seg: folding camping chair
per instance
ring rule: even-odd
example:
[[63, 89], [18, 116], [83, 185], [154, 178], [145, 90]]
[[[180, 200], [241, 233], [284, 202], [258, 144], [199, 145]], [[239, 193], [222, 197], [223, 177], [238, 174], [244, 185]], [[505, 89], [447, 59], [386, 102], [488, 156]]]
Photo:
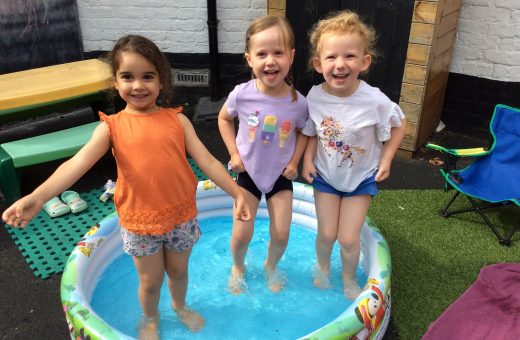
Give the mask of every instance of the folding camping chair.
[[[444, 159], [444, 167], [441, 172], [445, 180], [445, 189], [457, 189], [455, 193], [441, 213], [444, 218], [460, 213], [472, 211], [477, 211], [499, 240], [500, 244], [509, 246], [513, 235], [520, 227], [520, 223], [512, 228], [505, 238], [484, 212], [484, 209], [513, 204], [520, 208], [520, 109], [513, 108], [508, 106], [499, 104], [495, 108], [490, 124], [490, 131], [494, 140], [488, 151], [484, 148], [462, 149], [449, 149], [433, 144], [427, 144], [426, 147], [442, 152]], [[448, 211], [450, 206], [461, 193], [471, 202], [472, 208]], [[460, 170], [456, 170], [456, 161], [462, 157], [475, 157], [474, 161], [467, 167]]]

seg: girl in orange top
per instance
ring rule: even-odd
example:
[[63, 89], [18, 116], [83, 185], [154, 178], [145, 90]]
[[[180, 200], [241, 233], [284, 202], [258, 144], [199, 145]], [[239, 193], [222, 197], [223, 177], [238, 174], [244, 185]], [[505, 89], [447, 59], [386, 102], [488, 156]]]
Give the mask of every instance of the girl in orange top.
[[172, 306], [181, 321], [192, 331], [199, 331], [204, 325], [204, 320], [200, 314], [187, 308], [185, 302], [188, 279], [188, 261], [191, 249], [200, 236], [195, 198], [197, 181], [186, 158], [186, 152], [192, 157], [207, 176], [235, 199], [235, 219], [247, 221], [251, 218], [250, 210], [243, 193], [218, 161], [207, 150], [197, 136], [191, 123], [178, 109], [163, 108], [158, 105], [167, 106], [171, 92], [171, 75], [169, 62], [152, 41], [140, 36], [131, 35], [119, 39], [108, 56], [119, 95], [126, 103], [126, 108], [117, 114], [108, 116], [100, 112], [102, 122], [95, 130], [90, 140], [76, 155], [64, 163], [41, 185], [30, 194], [17, 201], [3, 213], [2, 218], [11, 226], [24, 228], [42, 208], [45, 202], [67, 189], [84, 174], [111, 148], [117, 162], [118, 178], [114, 201], [120, 220], [122, 238], [125, 252], [132, 255], [139, 277], [138, 296], [144, 316], [139, 326], [139, 339], [158, 339], [158, 304], [165, 271], [168, 278], [168, 285], [172, 298]]

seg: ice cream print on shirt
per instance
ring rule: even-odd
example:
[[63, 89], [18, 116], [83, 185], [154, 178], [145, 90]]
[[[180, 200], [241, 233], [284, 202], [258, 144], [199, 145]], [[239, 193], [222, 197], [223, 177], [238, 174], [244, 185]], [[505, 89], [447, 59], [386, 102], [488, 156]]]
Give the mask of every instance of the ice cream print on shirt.
[[259, 112], [257, 109], [255, 112], [250, 114], [248, 117], [247, 121], [249, 132], [249, 140], [252, 141], [253, 141], [259, 124], [259, 117], [258, 119]]
[[276, 131], [277, 123], [277, 117], [273, 115], [266, 115], [263, 122], [261, 138], [264, 144], [268, 144], [269, 142], [273, 140]]
[[325, 116], [320, 125], [322, 136], [320, 136], [320, 142], [327, 155], [331, 157], [339, 154], [337, 167], [341, 167], [344, 161], [347, 161], [349, 168], [353, 166], [355, 159], [354, 151], [359, 155], [364, 153], [366, 151], [361, 147], [354, 145], [361, 140], [360, 132], [358, 128], [354, 127], [350, 128], [344, 128], [342, 124], [333, 117]]
[[281, 125], [279, 129], [279, 147], [283, 149], [285, 142], [289, 137], [291, 132], [292, 126], [291, 121], [289, 120], [284, 120]]

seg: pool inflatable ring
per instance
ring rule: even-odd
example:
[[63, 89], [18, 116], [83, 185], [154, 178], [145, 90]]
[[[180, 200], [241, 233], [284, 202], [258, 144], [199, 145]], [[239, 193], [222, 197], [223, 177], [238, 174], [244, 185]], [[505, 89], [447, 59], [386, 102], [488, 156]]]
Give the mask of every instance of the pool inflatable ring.
[[[122, 246], [119, 234], [118, 217], [113, 213], [91, 228], [73, 250], [66, 265], [61, 282], [61, 300], [72, 338], [84, 338], [88, 336], [92, 339], [134, 339], [113, 328], [90, 307], [90, 299], [98, 279], [118, 251]], [[361, 294], [336, 319], [300, 339], [381, 339], [385, 332], [390, 318], [391, 302], [390, 290], [391, 268], [390, 252], [387, 243], [376, 226], [367, 218], [361, 233], [361, 251], [360, 262], [368, 278]], [[217, 216], [231, 216], [232, 199], [222, 190], [209, 181], [202, 181], [198, 183], [197, 196], [197, 203], [200, 219]], [[316, 221], [312, 186], [294, 182], [293, 223], [316, 231]], [[268, 217], [267, 208], [263, 199], [257, 212], [259, 217]]]

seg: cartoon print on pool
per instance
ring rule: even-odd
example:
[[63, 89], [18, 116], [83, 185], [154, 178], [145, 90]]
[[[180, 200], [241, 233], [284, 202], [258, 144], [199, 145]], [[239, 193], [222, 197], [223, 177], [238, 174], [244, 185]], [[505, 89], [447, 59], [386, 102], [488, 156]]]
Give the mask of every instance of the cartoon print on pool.
[[360, 322], [363, 323], [364, 327], [353, 339], [369, 339], [372, 334], [379, 326], [385, 314], [387, 303], [383, 294], [377, 286], [379, 282], [373, 278], [369, 278], [365, 287], [370, 289], [368, 296], [360, 300], [355, 310], [355, 314]]
[[98, 232], [99, 228], [99, 224], [95, 224], [97, 225], [92, 226], [88, 232], [85, 235], [77, 244], [78, 249], [82, 252], [81, 253], [87, 257], [90, 257], [91, 254], [94, 249], [98, 247], [103, 243], [104, 239], [104, 237], [99, 238], [96, 242], [85, 242]]

